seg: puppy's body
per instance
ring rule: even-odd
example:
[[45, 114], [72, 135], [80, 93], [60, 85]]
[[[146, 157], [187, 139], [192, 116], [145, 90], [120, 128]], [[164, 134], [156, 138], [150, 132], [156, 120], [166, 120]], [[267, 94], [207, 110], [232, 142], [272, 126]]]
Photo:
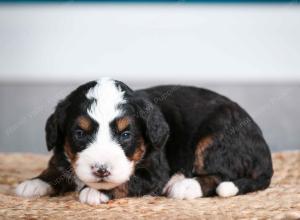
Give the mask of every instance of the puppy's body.
[[[273, 173], [270, 152], [259, 128], [248, 114], [235, 103], [224, 97], [207, 90], [193, 87], [177, 86], [162, 86], [141, 90], [133, 91], [122, 82], [105, 79], [99, 81], [87, 83], [73, 92], [57, 106], [55, 113], [49, 117], [46, 128], [48, 150], [54, 149], [54, 154], [49, 164], [48, 169], [35, 179], [22, 183], [17, 189], [17, 194], [29, 197], [80, 189], [80, 201], [95, 205], [110, 199], [129, 196], [154, 195], [164, 195], [175, 198], [187, 199], [218, 194], [225, 197], [259, 190], [268, 187]], [[30, 191], [32, 183], [41, 187], [34, 192]]]
[[[267, 187], [273, 174], [272, 165], [269, 149], [259, 128], [249, 115], [237, 104], [224, 97], [208, 90], [192, 87], [161, 86], [143, 90], [138, 92], [156, 102], [163, 114], [170, 128], [170, 136], [166, 145], [165, 153], [170, 169], [170, 175], [180, 172], [187, 177], [195, 177], [200, 183], [204, 196], [214, 195], [216, 187], [221, 183], [225, 181], [233, 181], [238, 189], [238, 193], [242, 194]], [[156, 97], [164, 97], [166, 93], [169, 94], [165, 99]]]

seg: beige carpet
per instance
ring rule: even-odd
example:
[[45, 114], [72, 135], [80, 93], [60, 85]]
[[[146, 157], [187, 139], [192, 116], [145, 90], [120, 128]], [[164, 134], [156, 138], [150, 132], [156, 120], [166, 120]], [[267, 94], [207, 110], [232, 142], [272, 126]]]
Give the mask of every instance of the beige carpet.
[[273, 154], [274, 168], [275, 172], [271, 186], [267, 190], [230, 198], [201, 198], [193, 200], [177, 200], [160, 197], [150, 197], [121, 199], [97, 206], [91, 206], [82, 204], [78, 202], [76, 193], [72, 193], [63, 197], [46, 197], [34, 199], [27, 199], [19, 198], [13, 195], [13, 190], [16, 184], [21, 181], [39, 174], [46, 166], [47, 157], [38, 155], [10, 154], [0, 154], [0, 219], [14, 219], [18, 218], [29, 219], [117, 219], [166, 219], [170, 220], [177, 219], [270, 219], [300, 219], [300, 152], [291, 152], [287, 153], [279, 153]]

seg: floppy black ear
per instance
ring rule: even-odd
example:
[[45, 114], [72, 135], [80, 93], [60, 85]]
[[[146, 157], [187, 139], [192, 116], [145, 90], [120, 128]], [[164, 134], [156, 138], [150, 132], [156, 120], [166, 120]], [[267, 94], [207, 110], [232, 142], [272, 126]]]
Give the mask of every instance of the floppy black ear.
[[46, 134], [46, 142], [48, 151], [52, 150], [54, 148], [58, 149], [57, 148], [61, 147], [64, 143], [64, 137], [63, 126], [65, 118], [66, 101], [61, 101], [57, 106], [55, 112], [51, 114], [47, 120], [45, 128]]
[[138, 112], [138, 116], [143, 120], [145, 128], [146, 128], [146, 135], [151, 143], [155, 148], [163, 148], [166, 143], [168, 139], [169, 135], [169, 127], [162, 113], [158, 107], [148, 100], [139, 100], [138, 103], [139, 108]]

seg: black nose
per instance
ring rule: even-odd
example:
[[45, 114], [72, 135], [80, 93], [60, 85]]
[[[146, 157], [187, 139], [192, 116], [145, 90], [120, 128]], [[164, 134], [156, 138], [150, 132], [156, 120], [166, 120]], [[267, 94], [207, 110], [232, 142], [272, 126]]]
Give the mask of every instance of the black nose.
[[93, 169], [93, 174], [96, 176], [101, 178], [106, 177], [110, 175], [110, 173], [107, 169], [107, 167], [102, 165], [102, 166], [95, 167], [91, 168]]

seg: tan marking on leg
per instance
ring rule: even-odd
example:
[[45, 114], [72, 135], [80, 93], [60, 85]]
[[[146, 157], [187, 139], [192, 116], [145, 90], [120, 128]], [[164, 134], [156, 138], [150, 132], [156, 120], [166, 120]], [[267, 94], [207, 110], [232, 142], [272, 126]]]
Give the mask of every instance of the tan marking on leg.
[[129, 124], [129, 118], [127, 117], [123, 117], [125, 118], [121, 118], [116, 121], [116, 123], [118, 131], [120, 131], [120, 132], [127, 128]]
[[116, 199], [123, 198], [128, 196], [128, 183], [123, 183], [125, 184], [120, 184], [122, 185], [118, 186], [112, 190], [113, 198]]
[[194, 168], [193, 171], [197, 174], [203, 174], [204, 170], [203, 171], [204, 165], [204, 153], [208, 147], [210, 147], [213, 143], [213, 136], [208, 136], [206, 137], [201, 139], [198, 143], [196, 147], [195, 154]]
[[210, 196], [215, 194], [215, 190], [216, 188], [219, 184], [221, 182], [219, 177], [211, 175], [206, 175], [208, 176], [202, 176], [196, 177], [197, 181], [199, 182], [204, 196]]

